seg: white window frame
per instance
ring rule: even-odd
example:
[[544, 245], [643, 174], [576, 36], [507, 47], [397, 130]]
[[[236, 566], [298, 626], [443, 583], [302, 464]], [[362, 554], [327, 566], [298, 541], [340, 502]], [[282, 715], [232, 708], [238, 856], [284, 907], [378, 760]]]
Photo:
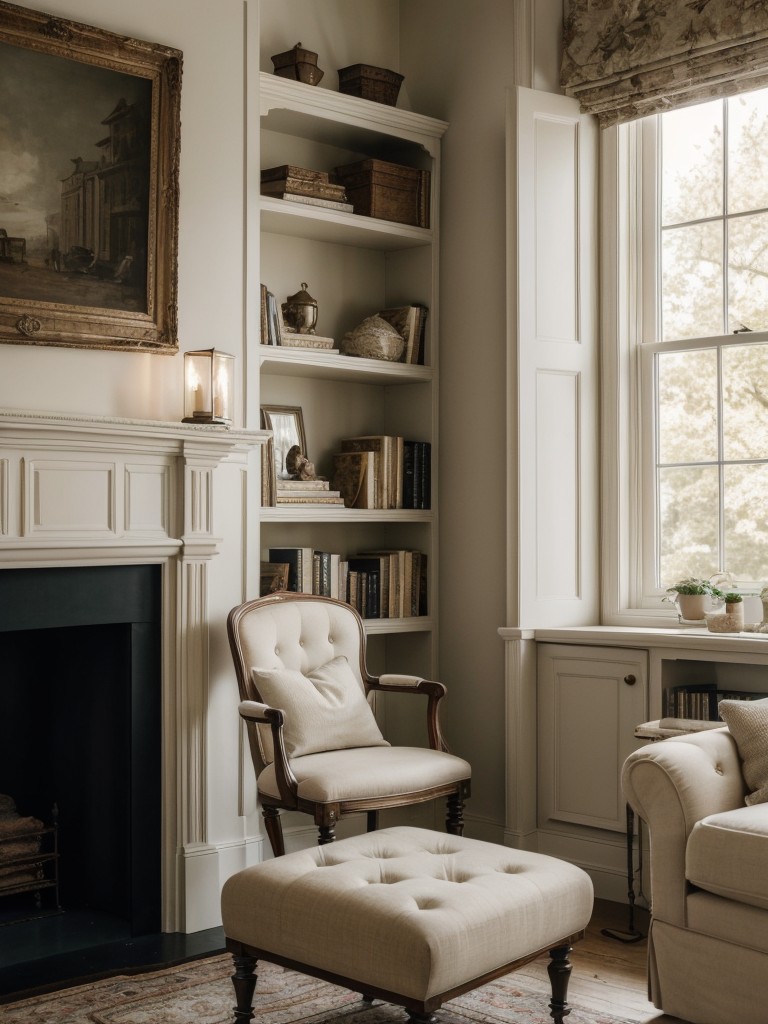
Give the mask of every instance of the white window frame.
[[[643, 245], [643, 239], [658, 233], [657, 119], [651, 118], [605, 129], [601, 134], [601, 259], [602, 335], [601, 430], [603, 547], [601, 598], [604, 622], [609, 625], [666, 626], [678, 619], [675, 609], [662, 603], [664, 589], [642, 585], [655, 574], [657, 522], [654, 485], [656, 444], [653, 408], [655, 354], [662, 349], [703, 348], [720, 346], [723, 337], [687, 340], [668, 347], [658, 341], [660, 276], [654, 247]], [[768, 331], [749, 335], [749, 341], [768, 341]]]

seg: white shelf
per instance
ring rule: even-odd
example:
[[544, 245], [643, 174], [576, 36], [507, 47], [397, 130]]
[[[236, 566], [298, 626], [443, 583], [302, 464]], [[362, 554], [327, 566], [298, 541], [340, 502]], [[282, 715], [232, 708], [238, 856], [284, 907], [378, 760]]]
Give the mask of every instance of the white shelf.
[[431, 229], [401, 224], [396, 222], [267, 197], [261, 197], [260, 203], [262, 231], [344, 245], [384, 251], [393, 251], [424, 246], [433, 243], [433, 234]]
[[261, 522], [267, 523], [431, 523], [434, 519], [433, 510], [395, 509], [351, 509], [335, 505], [308, 505], [304, 506], [290, 505], [290, 506], [261, 507]]
[[434, 153], [432, 143], [438, 144], [448, 126], [446, 122], [402, 109], [285, 79], [263, 71], [259, 80], [262, 129], [298, 136], [320, 143], [375, 153], [382, 139], [400, 139]]
[[434, 620], [429, 616], [421, 616], [397, 619], [387, 618], [364, 619], [366, 634], [382, 634], [416, 632], [431, 632], [434, 628]]
[[391, 362], [336, 354], [327, 350], [303, 349], [262, 346], [259, 356], [262, 373], [296, 377], [304, 377], [373, 384], [403, 384], [428, 382], [433, 379], [432, 367]]

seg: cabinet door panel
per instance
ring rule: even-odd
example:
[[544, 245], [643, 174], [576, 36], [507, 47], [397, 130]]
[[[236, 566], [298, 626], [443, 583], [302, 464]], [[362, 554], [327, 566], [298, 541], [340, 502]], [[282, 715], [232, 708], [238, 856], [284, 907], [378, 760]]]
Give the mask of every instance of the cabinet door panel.
[[539, 652], [539, 825], [545, 828], [555, 822], [571, 823], [610, 830], [625, 831], [625, 802], [621, 791], [620, 774], [623, 761], [637, 745], [634, 735], [635, 726], [646, 718], [647, 658], [645, 652], [543, 645]]

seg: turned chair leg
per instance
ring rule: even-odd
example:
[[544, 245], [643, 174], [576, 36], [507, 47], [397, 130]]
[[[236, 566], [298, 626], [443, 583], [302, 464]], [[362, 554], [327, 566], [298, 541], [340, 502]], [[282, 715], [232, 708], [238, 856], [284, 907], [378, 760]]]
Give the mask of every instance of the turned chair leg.
[[550, 961], [547, 968], [551, 985], [552, 999], [549, 1005], [550, 1009], [550, 1015], [556, 1024], [561, 1024], [566, 1016], [571, 1012], [567, 1004], [567, 992], [572, 966], [568, 958], [571, 947], [567, 945], [549, 950]]
[[272, 806], [264, 806], [262, 811], [266, 829], [274, 857], [278, 857], [284, 855], [285, 851], [281, 820], [278, 809]]
[[336, 836], [334, 826], [330, 825], [320, 825], [318, 828], [319, 834], [318, 845], [325, 845], [333, 842], [336, 840]]
[[255, 970], [257, 961], [255, 957], [250, 956], [233, 954], [233, 961], [235, 969], [235, 973], [232, 978], [236, 999], [236, 1005], [234, 1009], [234, 1024], [246, 1024], [254, 1018], [253, 997], [257, 981]]
[[367, 832], [377, 831], [378, 827], [378, 813], [375, 809], [367, 812], [366, 818], [367, 826]]
[[450, 795], [447, 799], [446, 829], [448, 833], [459, 836], [463, 835], [464, 825], [463, 813], [464, 801], [461, 792]]

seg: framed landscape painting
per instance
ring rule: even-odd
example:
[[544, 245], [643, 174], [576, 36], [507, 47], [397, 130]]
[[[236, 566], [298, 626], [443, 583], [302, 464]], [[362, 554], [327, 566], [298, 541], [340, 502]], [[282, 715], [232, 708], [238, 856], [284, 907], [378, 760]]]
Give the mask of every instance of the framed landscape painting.
[[3, 126], [0, 136], [0, 342], [172, 353], [177, 351], [178, 170], [182, 52], [0, 1], [0, 86]]

